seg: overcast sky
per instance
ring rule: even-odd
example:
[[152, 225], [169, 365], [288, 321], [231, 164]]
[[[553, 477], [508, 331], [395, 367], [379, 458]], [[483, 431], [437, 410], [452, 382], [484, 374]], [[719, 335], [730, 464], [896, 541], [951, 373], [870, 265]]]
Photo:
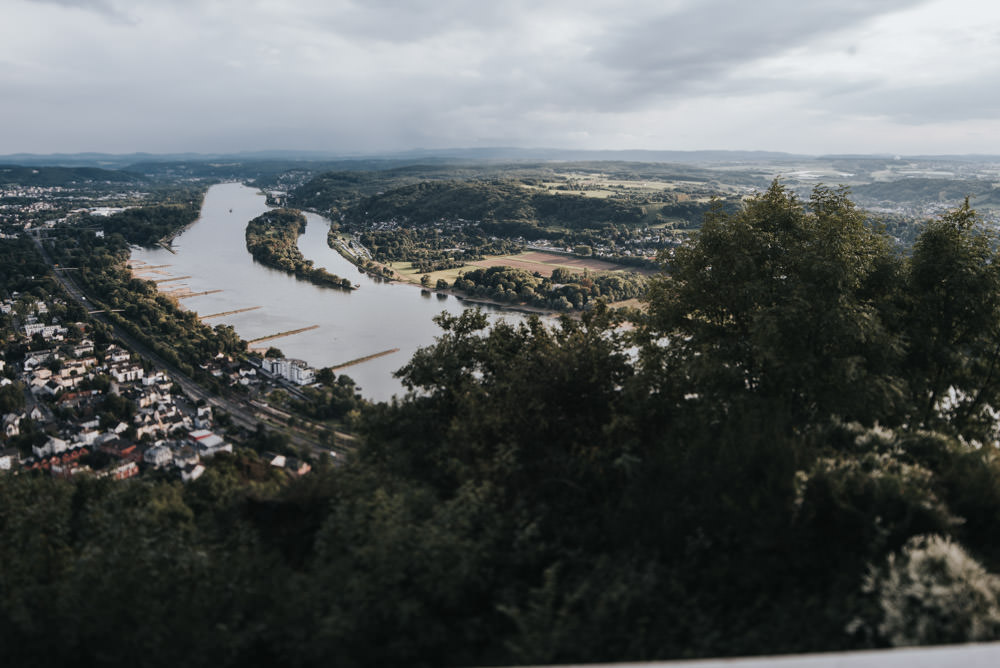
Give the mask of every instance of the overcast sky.
[[4, 0], [0, 5], [0, 152], [218, 152], [277, 149], [367, 152], [416, 148], [508, 146], [595, 149], [733, 149], [823, 153], [1000, 153], [1000, 4], [978, 0], [663, 0], [620, 2], [577, 0]]

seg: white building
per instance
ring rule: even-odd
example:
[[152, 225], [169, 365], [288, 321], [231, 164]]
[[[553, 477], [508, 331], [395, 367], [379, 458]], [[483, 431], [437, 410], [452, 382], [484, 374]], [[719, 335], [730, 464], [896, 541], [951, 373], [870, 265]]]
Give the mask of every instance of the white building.
[[197, 453], [202, 457], [209, 458], [220, 452], [233, 452], [233, 448], [232, 444], [226, 442], [219, 436], [209, 430], [201, 429], [190, 432], [188, 437], [189, 441]]
[[40, 459], [46, 457], [64, 452], [69, 449], [69, 444], [65, 441], [51, 435], [43, 446], [32, 446], [33, 454]]
[[181, 480], [186, 483], [198, 479], [205, 471], [205, 467], [199, 463], [192, 464], [189, 464], [181, 469]]
[[141, 366], [134, 364], [115, 364], [110, 367], [109, 372], [112, 377], [119, 383], [141, 380], [144, 376], [144, 370]]
[[94, 429], [86, 429], [76, 433], [74, 436], [74, 445], [93, 445], [98, 436], [100, 436], [100, 432]]
[[29, 322], [23, 326], [23, 330], [26, 336], [30, 337], [37, 333], [40, 333], [44, 330], [45, 326], [43, 323], [37, 322]]
[[264, 360], [264, 368], [272, 374], [280, 377], [299, 385], [305, 385], [315, 381], [315, 371], [302, 360], [282, 358]]
[[13, 469], [15, 464], [20, 463], [20, 456], [16, 448], [8, 448], [0, 451], [0, 470], [5, 471], [9, 471]]
[[11, 413], [3, 416], [2, 422], [3, 434], [7, 438], [20, 435], [20, 424], [22, 417], [20, 414]]
[[169, 464], [173, 458], [173, 454], [170, 448], [164, 445], [156, 445], [147, 450], [144, 455], [144, 461], [152, 466], [159, 467]]
[[94, 343], [89, 339], [82, 339], [80, 343], [72, 348], [72, 355], [77, 358], [94, 355], [95, 350]]
[[131, 354], [123, 348], [115, 344], [111, 344], [107, 348], [105, 356], [105, 362], [109, 364], [129, 361], [131, 358]]

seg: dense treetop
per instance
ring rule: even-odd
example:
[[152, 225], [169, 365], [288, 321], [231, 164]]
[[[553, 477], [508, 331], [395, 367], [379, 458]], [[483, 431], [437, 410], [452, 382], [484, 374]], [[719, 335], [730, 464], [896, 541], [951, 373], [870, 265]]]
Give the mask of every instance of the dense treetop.
[[129, 209], [104, 218], [90, 217], [90, 223], [101, 226], [107, 234], [121, 234], [128, 242], [144, 246], [152, 246], [166, 237], [174, 235], [186, 226], [197, 220], [200, 212], [201, 196], [189, 202], [160, 204]]
[[255, 260], [320, 285], [345, 289], [353, 289], [350, 281], [329, 272], [324, 268], [314, 267], [312, 261], [305, 258], [298, 247], [298, 237], [304, 232], [307, 221], [304, 215], [298, 210], [286, 209], [272, 209], [249, 221], [245, 233], [246, 247]]
[[7, 663], [56, 661], [227, 665], [280, 662], [284, 665], [484, 665], [654, 659], [862, 648], [892, 644], [997, 639], [1000, 491], [994, 412], [1000, 404], [1000, 255], [968, 205], [925, 226], [910, 257], [896, 252], [885, 235], [869, 227], [844, 190], [819, 188], [804, 202], [776, 183], [735, 212], [714, 211], [689, 243], [665, 258], [670, 268], [647, 293], [648, 316], [627, 327], [601, 306], [551, 327], [538, 320], [490, 326], [481, 312], [439, 316], [442, 335], [398, 372], [411, 392], [401, 400], [366, 408], [358, 418], [363, 443], [351, 461], [282, 486], [243, 459], [226, 460], [193, 484], [66, 482], [26, 477], [0, 477], [0, 648]]
[[572, 228], [604, 227], [613, 223], [638, 224], [646, 219], [641, 207], [608, 199], [587, 198], [579, 195], [534, 193], [515, 183], [502, 181], [477, 182], [424, 182], [364, 198], [345, 215], [349, 222], [378, 221], [397, 221], [413, 225], [426, 225], [440, 221], [496, 222], [507, 221], [535, 222], [539, 225]]

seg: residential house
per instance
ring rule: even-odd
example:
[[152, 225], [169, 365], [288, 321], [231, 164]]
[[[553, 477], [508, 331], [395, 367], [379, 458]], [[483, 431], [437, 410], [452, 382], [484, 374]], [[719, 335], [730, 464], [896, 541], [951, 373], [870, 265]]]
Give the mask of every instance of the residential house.
[[56, 350], [46, 349], [26, 353], [23, 365], [25, 371], [29, 371], [35, 369], [51, 359], [62, 359]]
[[118, 383], [122, 383], [135, 381], [143, 379], [144, 374], [144, 370], [140, 365], [128, 362], [112, 364], [109, 368], [109, 373]]
[[33, 446], [32, 449], [34, 456], [41, 459], [66, 452], [70, 446], [66, 441], [51, 435], [43, 446]]
[[112, 477], [117, 480], [121, 480], [133, 477], [139, 475], [139, 468], [136, 462], [132, 461], [127, 461], [109, 469], [102, 474], [102, 477]]
[[73, 356], [77, 358], [94, 355], [95, 349], [94, 343], [89, 339], [82, 339], [79, 343], [71, 348], [70, 351]]
[[95, 413], [96, 409], [102, 398], [102, 392], [99, 390], [86, 390], [82, 391], [72, 391], [63, 393], [57, 400], [57, 405], [65, 408], [74, 410], [78, 415], [90, 418]]
[[[62, 380], [57, 378], [51, 378], [38, 389], [38, 394], [47, 394], [53, 397], [57, 396], [64, 390]], [[34, 386], [31, 392], [35, 391]]]
[[188, 436], [188, 442], [201, 457], [209, 458], [220, 452], [233, 452], [233, 448], [232, 444], [226, 442], [219, 436], [210, 431], [202, 429], [190, 432]]
[[0, 451], [0, 471], [10, 471], [18, 467], [21, 461], [20, 452], [15, 448], [7, 448]]
[[192, 463], [181, 468], [181, 478], [184, 483], [190, 482], [198, 479], [205, 471], [205, 467], [199, 463]]
[[131, 354], [126, 350], [116, 344], [112, 344], [107, 347], [105, 354], [105, 363], [109, 365], [126, 362], [131, 360]]
[[96, 366], [97, 362], [96, 358], [92, 357], [84, 357], [75, 359], [67, 360], [59, 371], [60, 377], [67, 378], [77, 376], [81, 377], [86, 376], [89, 370]]
[[174, 450], [173, 462], [174, 466], [182, 469], [187, 466], [193, 464], [197, 464], [200, 460], [198, 455], [190, 445], [184, 445]]
[[83, 445], [93, 445], [95, 441], [100, 434], [96, 429], [86, 428], [75, 433], [73, 437], [73, 443]]
[[8, 438], [20, 435], [20, 425], [23, 415], [14, 413], [9, 413], [3, 416], [2, 423], [3, 435]]
[[141, 460], [141, 454], [138, 453], [136, 444], [127, 440], [119, 438], [114, 438], [104, 442], [99, 447], [100, 450], [116, 458], [135, 462]]
[[37, 334], [41, 333], [44, 330], [45, 326], [44, 324], [36, 321], [31, 323], [30, 320], [35, 320], [32, 318], [23, 325], [23, 330], [26, 336], [30, 338]]
[[144, 453], [143, 458], [146, 463], [158, 468], [165, 466], [171, 463], [173, 456], [171, 449], [165, 445], [161, 444], [157, 444], [150, 448]]
[[291, 457], [287, 457], [284, 466], [285, 470], [297, 476], [301, 476], [311, 471], [311, 466], [306, 462], [297, 458]]

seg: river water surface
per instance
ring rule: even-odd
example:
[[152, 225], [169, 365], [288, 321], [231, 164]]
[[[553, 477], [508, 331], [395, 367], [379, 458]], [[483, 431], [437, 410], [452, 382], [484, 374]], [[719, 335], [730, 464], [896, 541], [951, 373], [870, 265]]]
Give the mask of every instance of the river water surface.
[[[302, 359], [316, 368], [332, 366], [394, 348], [400, 351], [337, 371], [351, 376], [361, 386], [363, 395], [372, 400], [386, 400], [405, 391], [391, 373], [405, 364], [419, 347], [430, 345], [441, 331], [431, 319], [444, 310], [456, 314], [468, 307], [454, 296], [430, 294], [411, 285], [380, 282], [361, 273], [327, 244], [328, 220], [308, 212], [306, 231], [298, 240], [304, 257], [361, 287], [353, 292], [317, 286], [256, 263], [245, 248], [245, 229], [248, 221], [267, 210], [264, 197], [255, 189], [234, 183], [212, 186], [207, 192], [199, 219], [173, 241], [173, 253], [163, 248], [134, 249], [130, 258], [151, 265], [170, 265], [141, 275], [153, 280], [184, 276], [189, 278], [159, 284], [164, 292], [185, 287], [194, 292], [218, 290], [222, 292], [182, 299], [182, 306], [205, 315], [255, 307], [260, 309], [205, 320], [208, 325], [230, 324], [245, 341], [315, 325], [314, 329], [261, 344], [277, 346], [289, 357]], [[519, 320], [521, 314], [489, 310], [491, 319]]]

